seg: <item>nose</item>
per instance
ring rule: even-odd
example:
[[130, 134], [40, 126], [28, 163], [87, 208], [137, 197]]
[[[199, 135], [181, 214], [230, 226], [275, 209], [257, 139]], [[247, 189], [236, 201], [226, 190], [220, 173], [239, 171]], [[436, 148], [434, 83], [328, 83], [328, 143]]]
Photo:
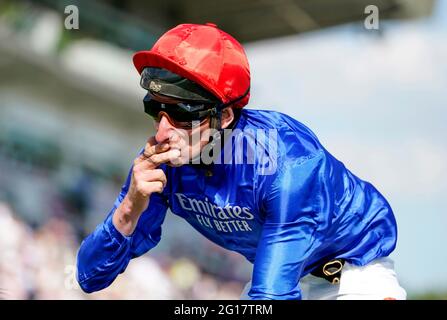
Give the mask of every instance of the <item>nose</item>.
[[166, 115], [161, 115], [161, 119], [160, 120], [157, 124], [156, 126], [157, 132], [155, 136], [156, 142], [161, 143], [169, 140], [175, 128], [169, 121]]

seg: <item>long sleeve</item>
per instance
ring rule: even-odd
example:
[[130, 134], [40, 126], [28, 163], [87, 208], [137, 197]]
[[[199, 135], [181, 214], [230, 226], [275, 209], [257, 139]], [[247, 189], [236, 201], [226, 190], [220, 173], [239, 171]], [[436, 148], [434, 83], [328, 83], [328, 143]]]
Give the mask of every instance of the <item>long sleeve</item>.
[[131, 259], [143, 254], [157, 245], [160, 240], [161, 234], [161, 226], [164, 220], [167, 209], [167, 202], [163, 195], [152, 193], [148, 207], [141, 215], [134, 233], [130, 236], [124, 236], [113, 225], [112, 218], [115, 211], [123, 200], [129, 188], [131, 174], [129, 173], [126, 182], [123, 186], [119, 195], [116, 200], [112, 209], [103, 223], [97, 226], [93, 233], [88, 236], [82, 243], [79, 250], [77, 258], [77, 279], [81, 287], [84, 291], [89, 293], [100, 290], [110, 285], [118, 275], [124, 271]]
[[301, 292], [299, 286], [299, 281], [307, 261], [324, 242], [324, 230], [327, 230], [334, 204], [332, 187], [330, 181], [330, 169], [323, 150], [319, 150], [316, 154], [302, 159], [290, 159], [282, 164], [277, 175], [269, 187], [264, 203], [266, 217], [257, 250], [253, 273], [252, 286], [248, 296], [253, 299], [301, 299]]

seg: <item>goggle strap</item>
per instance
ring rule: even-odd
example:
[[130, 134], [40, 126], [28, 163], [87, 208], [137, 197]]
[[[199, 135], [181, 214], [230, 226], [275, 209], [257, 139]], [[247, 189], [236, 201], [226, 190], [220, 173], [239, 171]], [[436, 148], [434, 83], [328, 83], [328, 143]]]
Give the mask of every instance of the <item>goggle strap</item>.
[[226, 103], [219, 104], [214, 108], [210, 110], [214, 110], [210, 113], [211, 119], [210, 128], [214, 128], [220, 132], [222, 130], [221, 125], [221, 112], [224, 108], [233, 104], [241, 100], [248, 94], [250, 90], [250, 85], [242, 95], [237, 98]]

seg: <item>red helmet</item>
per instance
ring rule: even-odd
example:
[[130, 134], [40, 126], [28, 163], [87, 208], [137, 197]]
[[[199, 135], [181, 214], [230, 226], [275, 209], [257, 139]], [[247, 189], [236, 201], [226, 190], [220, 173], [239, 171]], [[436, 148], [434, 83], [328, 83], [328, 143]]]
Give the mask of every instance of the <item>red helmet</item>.
[[206, 25], [190, 24], [181, 24], [163, 34], [150, 50], [137, 52], [133, 57], [134, 64], [140, 75], [145, 67], [154, 67], [166, 69], [199, 84], [221, 100], [223, 104], [230, 104], [235, 100], [234, 107], [242, 108], [248, 103], [250, 94], [250, 72], [248, 60], [241, 44], [231, 36], [218, 28], [215, 24], [207, 23]]

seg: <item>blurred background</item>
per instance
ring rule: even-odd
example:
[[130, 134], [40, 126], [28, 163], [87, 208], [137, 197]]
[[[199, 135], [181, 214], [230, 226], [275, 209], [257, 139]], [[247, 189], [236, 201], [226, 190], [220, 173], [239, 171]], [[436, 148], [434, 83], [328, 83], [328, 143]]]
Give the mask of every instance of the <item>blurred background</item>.
[[[360, 177], [373, 183], [388, 199], [395, 212], [399, 228], [398, 246], [393, 254], [399, 279], [412, 299], [447, 299], [447, 249], [447, 221], [445, 196], [447, 192], [446, 106], [447, 100], [447, 0], [350, 0], [212, 1], [198, 0], [110, 1], [2, 0], [0, 4], [0, 298], [9, 299], [237, 299], [251, 275], [251, 265], [242, 257], [219, 248], [201, 236], [177, 216], [167, 215], [160, 244], [147, 254], [131, 262], [127, 270], [108, 289], [89, 295], [82, 293], [75, 280], [76, 253], [81, 241], [109, 212], [133, 160], [149, 135], [154, 134], [153, 122], [143, 114], [142, 99], [145, 93], [139, 86], [139, 77], [130, 59], [135, 51], [149, 48], [162, 33], [181, 22], [214, 23], [244, 43], [251, 65], [252, 81], [250, 108], [277, 110], [291, 115], [312, 129], [329, 151]], [[378, 29], [367, 28], [365, 7], [375, 4], [379, 10]], [[67, 29], [64, 24], [72, 11], [65, 12], [67, 5], [75, 5], [79, 13], [79, 29]]]

